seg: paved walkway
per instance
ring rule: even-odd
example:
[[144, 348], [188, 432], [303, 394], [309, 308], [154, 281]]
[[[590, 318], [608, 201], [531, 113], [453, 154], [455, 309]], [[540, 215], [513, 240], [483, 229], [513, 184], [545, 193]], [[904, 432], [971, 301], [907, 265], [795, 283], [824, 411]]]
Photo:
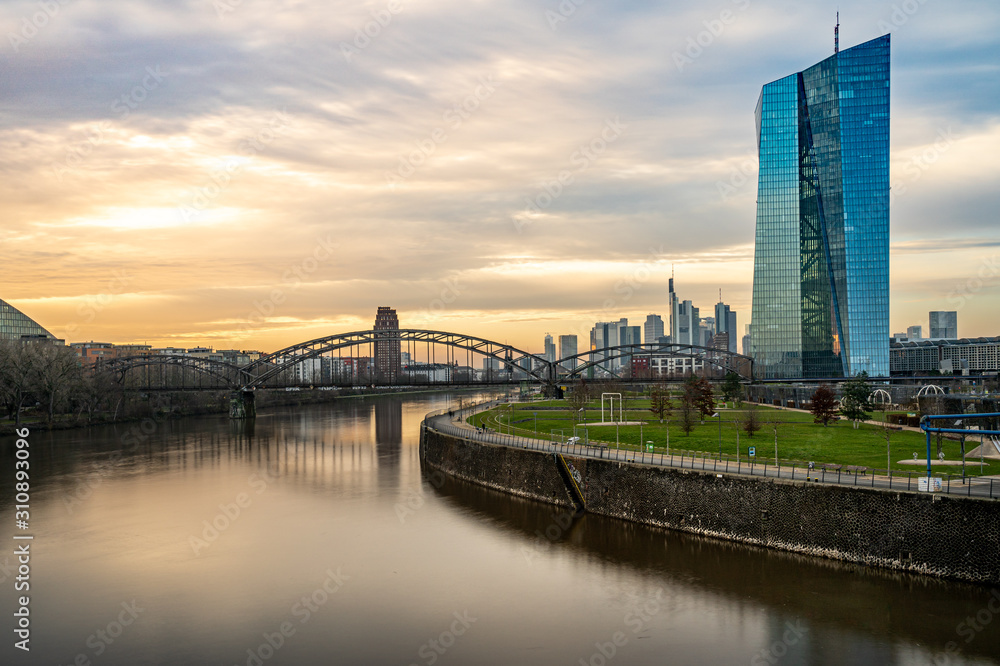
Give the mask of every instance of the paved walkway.
[[[589, 458], [684, 469], [693, 469], [718, 473], [766, 477], [841, 485], [860, 486], [890, 490], [917, 491], [920, 475], [903, 475], [869, 474], [866, 468], [849, 468], [845, 465], [837, 469], [818, 467], [811, 470], [801, 465], [792, 464], [778, 465], [763, 463], [725, 460], [721, 461], [705, 455], [672, 454], [611, 449], [605, 446], [589, 446], [581, 444], [565, 444], [501, 433], [494, 430], [480, 431], [464, 421], [468, 416], [495, 406], [496, 402], [464, 410], [427, 417], [424, 422], [434, 430], [484, 443]], [[973, 477], [952, 479], [949, 475], [944, 481], [943, 493], [988, 498], [1000, 498], [1000, 477]]]

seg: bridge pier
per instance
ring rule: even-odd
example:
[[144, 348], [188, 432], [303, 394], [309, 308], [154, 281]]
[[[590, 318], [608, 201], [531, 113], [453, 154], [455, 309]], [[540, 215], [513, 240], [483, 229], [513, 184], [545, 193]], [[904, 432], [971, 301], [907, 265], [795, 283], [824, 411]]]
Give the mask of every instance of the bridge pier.
[[252, 419], [256, 417], [255, 398], [255, 394], [253, 391], [241, 390], [231, 392], [230, 405], [230, 418], [235, 419]]

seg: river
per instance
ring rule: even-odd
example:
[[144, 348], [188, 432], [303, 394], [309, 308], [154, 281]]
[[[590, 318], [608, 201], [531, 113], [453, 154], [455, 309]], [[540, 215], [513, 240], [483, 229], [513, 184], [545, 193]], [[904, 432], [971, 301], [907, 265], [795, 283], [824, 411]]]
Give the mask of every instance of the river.
[[[459, 664], [1000, 664], [1000, 592], [984, 587], [871, 569], [673, 533], [591, 515], [571, 522], [560, 509], [422, 473], [418, 453], [419, 424], [425, 413], [457, 403], [459, 396], [428, 394], [343, 400], [329, 404], [269, 409], [249, 425], [216, 415], [30, 435], [30, 517], [27, 531], [15, 527], [15, 437], [5, 437], [0, 448], [0, 536], [6, 545], [0, 555], [2, 664], [442, 665]], [[28, 595], [29, 653], [15, 648], [20, 596]], [[28, 590], [19, 592], [16, 549], [29, 544]]]

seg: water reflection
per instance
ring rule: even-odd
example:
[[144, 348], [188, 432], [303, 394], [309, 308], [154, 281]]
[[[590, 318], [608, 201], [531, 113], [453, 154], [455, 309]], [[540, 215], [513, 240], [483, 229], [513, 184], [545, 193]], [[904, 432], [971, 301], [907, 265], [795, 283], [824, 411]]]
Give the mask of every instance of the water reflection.
[[[448, 397], [391, 397], [271, 410], [250, 423], [212, 417], [32, 435], [32, 524], [37, 546], [31, 590], [37, 641], [30, 662], [13, 653], [9, 642], [0, 649], [1, 663], [70, 663], [81, 653], [98, 664], [244, 664], [265, 635], [290, 620], [297, 630], [266, 664], [429, 663], [420, 650], [466, 610], [478, 619], [436, 663], [510, 664], [599, 663], [595, 651], [621, 631], [625, 639], [615, 663], [921, 663], [955, 640], [964, 654], [991, 660], [1000, 652], [995, 624], [965, 644], [957, 623], [987, 607], [989, 589], [863, 568], [668, 532], [590, 515], [573, 521], [558, 509], [449, 479], [435, 487], [420, 470], [416, 430], [424, 413], [447, 405]], [[99, 655], [87, 641], [134, 599], [145, 610], [127, 631]], [[304, 624], [291, 609], [339, 568], [350, 577]], [[0, 538], [12, 543], [12, 474], [0, 474]], [[0, 595], [0, 616], [12, 618], [12, 594]], [[13, 470], [12, 448], [0, 446], [0, 467]]]

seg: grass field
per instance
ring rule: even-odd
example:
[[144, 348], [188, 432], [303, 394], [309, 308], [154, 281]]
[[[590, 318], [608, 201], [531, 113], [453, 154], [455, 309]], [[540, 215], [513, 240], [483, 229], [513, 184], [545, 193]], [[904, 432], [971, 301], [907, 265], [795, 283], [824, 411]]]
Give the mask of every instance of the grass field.
[[[747, 461], [750, 447], [755, 447], [757, 463], [775, 463], [775, 438], [779, 462], [810, 462], [862, 466], [880, 470], [886, 470], [887, 454], [885, 435], [881, 427], [862, 423], [857, 428], [849, 421], [836, 421], [827, 426], [813, 423], [812, 415], [805, 412], [760, 406], [759, 413], [763, 428], [750, 437], [735, 427], [734, 418], [739, 412], [730, 405], [717, 411], [721, 414], [721, 447], [724, 458], [736, 459], [738, 440], [740, 460]], [[656, 452], [667, 452], [669, 443], [670, 452], [700, 452], [717, 457], [720, 449], [720, 419], [710, 417], [696, 424], [690, 434], [685, 434], [680, 427], [677, 406], [663, 425], [649, 409], [649, 400], [635, 399], [627, 402], [625, 421], [642, 421], [642, 426], [589, 426], [574, 419], [574, 414], [565, 401], [548, 401], [507, 405], [470, 417], [469, 422], [476, 426], [484, 424], [494, 430], [527, 436], [548, 439], [577, 435], [627, 449], [639, 449], [642, 442], [652, 442]], [[921, 460], [926, 459], [926, 441], [924, 433], [891, 429], [889, 437], [892, 471], [924, 472], [926, 466], [898, 464], [900, 460], [912, 459], [915, 452]], [[960, 442], [943, 438], [942, 449], [947, 460], [961, 460]], [[966, 458], [967, 475], [991, 474], [991, 466], [988, 459], [981, 471], [979, 459]], [[592, 401], [584, 410], [584, 421], [595, 422], [601, 419], [600, 401]], [[934, 465], [935, 474], [962, 474], [962, 465]], [[965, 443], [967, 452], [979, 446], [979, 439]], [[937, 456], [937, 441], [932, 439], [932, 458]], [[882, 419], [882, 413], [875, 412], [872, 419]], [[993, 467], [1000, 469], [1000, 464], [994, 461]], [[777, 422], [777, 436], [772, 422]]]

